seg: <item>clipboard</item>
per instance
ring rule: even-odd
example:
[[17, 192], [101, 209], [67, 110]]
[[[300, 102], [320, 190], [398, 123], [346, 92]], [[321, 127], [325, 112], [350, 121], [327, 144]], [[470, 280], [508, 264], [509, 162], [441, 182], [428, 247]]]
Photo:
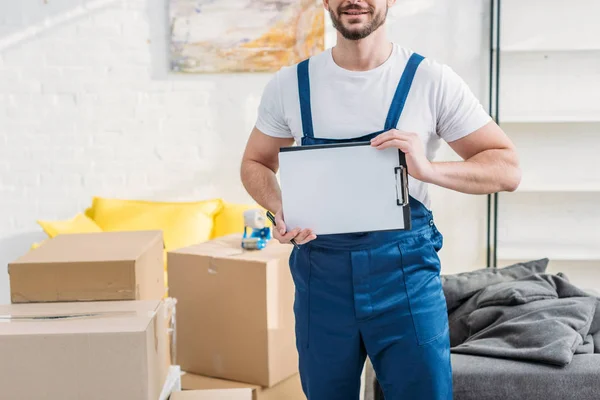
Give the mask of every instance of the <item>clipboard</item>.
[[288, 230], [296, 228], [311, 229], [318, 235], [351, 233], [411, 229], [407, 166], [404, 153], [394, 148], [380, 150], [371, 146], [370, 142], [352, 142], [348, 143], [282, 147], [279, 152], [279, 170], [284, 216]]

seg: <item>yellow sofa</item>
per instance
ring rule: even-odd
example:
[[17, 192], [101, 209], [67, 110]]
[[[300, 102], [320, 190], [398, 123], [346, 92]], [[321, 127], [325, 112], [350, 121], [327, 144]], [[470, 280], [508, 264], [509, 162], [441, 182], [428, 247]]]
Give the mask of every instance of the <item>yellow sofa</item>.
[[[168, 282], [166, 259], [166, 252], [234, 233], [242, 233], [244, 228], [243, 212], [250, 209], [264, 209], [256, 204], [235, 204], [219, 198], [188, 202], [170, 202], [93, 197], [90, 207], [69, 219], [57, 221], [41, 220], [37, 221], [49, 238], [55, 237], [60, 234], [98, 232], [142, 230], [162, 230], [165, 244], [165, 282]], [[40, 244], [33, 244], [34, 249]]]

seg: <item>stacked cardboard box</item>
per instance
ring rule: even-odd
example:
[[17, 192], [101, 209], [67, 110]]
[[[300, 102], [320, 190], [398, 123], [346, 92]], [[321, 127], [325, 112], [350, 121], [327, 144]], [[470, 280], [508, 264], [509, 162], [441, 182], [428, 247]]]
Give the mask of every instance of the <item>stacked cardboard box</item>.
[[[302, 390], [300, 378], [297, 373], [273, 386], [267, 387], [213, 378], [186, 373], [182, 377], [182, 388], [190, 393], [194, 393], [196, 397], [190, 397], [190, 399], [203, 398], [212, 399], [212, 395], [215, 399], [220, 398], [235, 400], [307, 400]], [[179, 397], [173, 395], [171, 400], [177, 400]]]
[[158, 231], [138, 231], [136, 232], [111, 232], [59, 235], [8, 265], [12, 303], [121, 300], [159, 300], [165, 295], [163, 267], [163, 246], [162, 233]]
[[[165, 400], [165, 385], [178, 389], [171, 381], [178, 378], [172, 368], [169, 376], [169, 356], [164, 294], [162, 233], [153, 232], [120, 232], [60, 235], [20, 258], [9, 265], [12, 305], [0, 306], [0, 363], [0, 385], [2, 397], [27, 400], [44, 398], [89, 399]], [[295, 343], [293, 310], [294, 288], [288, 264], [291, 248], [272, 240], [264, 250], [246, 251], [241, 248], [240, 235], [232, 235], [168, 253], [170, 293], [177, 303], [177, 331], [178, 360], [185, 372], [181, 386], [185, 390], [170, 396], [174, 400], [181, 396], [210, 399], [289, 400], [304, 399], [297, 370], [298, 361]]]
[[162, 233], [158, 231], [143, 232], [119, 232], [59, 235], [9, 265], [12, 305], [0, 306], [0, 398], [27, 400], [40, 399], [98, 399], [157, 400], [161, 394], [169, 371], [166, 315], [164, 299], [163, 248]]
[[177, 342], [178, 362], [186, 373], [181, 380], [183, 389], [194, 389], [198, 393], [186, 392], [177, 395], [180, 399], [195, 398], [218, 399], [249, 395], [248, 399], [304, 399], [298, 376], [298, 360], [295, 340], [293, 307], [294, 297], [294, 286], [289, 268], [290, 247], [271, 240], [265, 249], [248, 251], [241, 249], [241, 235], [231, 235], [168, 253], [170, 295], [177, 300]]

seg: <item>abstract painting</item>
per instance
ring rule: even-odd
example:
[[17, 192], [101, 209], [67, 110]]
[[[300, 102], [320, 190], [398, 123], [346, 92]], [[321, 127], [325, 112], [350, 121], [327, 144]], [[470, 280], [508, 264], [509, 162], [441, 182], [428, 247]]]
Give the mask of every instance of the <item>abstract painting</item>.
[[324, 50], [324, 8], [321, 0], [170, 0], [170, 62], [172, 71], [190, 73], [274, 72], [284, 66], [292, 65]]

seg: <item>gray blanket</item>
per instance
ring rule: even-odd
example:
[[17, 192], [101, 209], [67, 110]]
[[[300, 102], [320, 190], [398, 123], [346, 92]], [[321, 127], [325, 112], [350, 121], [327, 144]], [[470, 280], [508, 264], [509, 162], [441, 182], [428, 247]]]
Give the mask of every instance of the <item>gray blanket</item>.
[[[600, 300], [572, 285], [563, 274], [553, 275], [539, 272], [539, 263], [536, 270], [500, 279], [496, 273], [489, 275], [488, 281], [479, 279], [477, 288], [454, 304], [449, 304], [450, 331], [452, 352], [456, 353], [532, 361], [561, 366], [569, 365], [574, 354], [600, 353]], [[450, 282], [444, 291], [449, 292]], [[448, 298], [455, 299], [450, 292]]]

